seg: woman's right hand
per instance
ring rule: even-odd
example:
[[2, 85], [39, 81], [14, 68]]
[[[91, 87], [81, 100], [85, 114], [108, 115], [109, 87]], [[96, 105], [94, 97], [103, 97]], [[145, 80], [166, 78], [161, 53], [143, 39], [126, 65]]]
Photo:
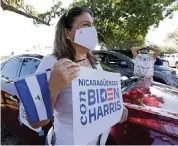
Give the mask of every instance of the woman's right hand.
[[49, 82], [49, 88], [51, 97], [56, 98], [60, 91], [64, 89], [73, 79], [79, 76], [79, 65], [75, 63], [68, 59], [65, 58], [60, 60], [56, 63], [55, 63], [51, 71]]

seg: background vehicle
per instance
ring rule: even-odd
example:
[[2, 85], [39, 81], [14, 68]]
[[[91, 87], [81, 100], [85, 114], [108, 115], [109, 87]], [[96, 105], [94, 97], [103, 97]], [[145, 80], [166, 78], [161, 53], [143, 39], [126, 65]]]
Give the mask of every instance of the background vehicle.
[[[132, 77], [133, 75], [134, 65], [134, 61], [129, 57], [122, 54], [118, 52], [112, 51], [93, 51], [93, 53], [96, 57], [100, 58], [101, 63], [102, 63], [115, 69], [125, 73], [127, 76]], [[172, 86], [178, 87], [178, 78], [175, 70], [168, 67], [159, 66], [155, 65], [154, 68], [154, 75], [153, 79], [158, 82]]]
[[163, 55], [165, 56], [165, 60], [166, 59], [169, 61], [169, 65], [172, 67], [176, 67], [178, 70], [178, 53], [173, 53], [175, 54], [167, 54]]
[[[129, 110], [129, 116], [128, 121], [122, 124], [117, 124], [116, 126], [117, 128], [112, 128], [111, 133], [108, 139], [107, 144], [116, 144], [115, 142], [123, 144], [167, 144], [171, 143], [178, 144], [178, 117], [177, 113], [178, 97], [178, 93], [177, 89], [158, 83], [154, 83], [150, 88], [150, 96], [154, 95], [154, 97], [148, 97], [147, 90], [141, 91], [136, 89], [132, 90], [137, 82], [137, 78], [129, 78], [128, 74], [124, 71], [116, 69], [105, 64], [100, 63], [104, 70], [112, 72], [116, 72], [121, 73], [122, 79], [122, 86], [123, 98], [126, 105]], [[51, 126], [51, 123], [43, 127], [44, 132], [44, 136], [39, 136], [39, 134], [24, 125], [20, 125], [18, 120], [19, 112], [19, 100], [17, 92], [12, 82], [7, 82], [29, 74], [30, 74], [35, 72], [43, 56], [37, 55], [21, 55], [9, 59], [3, 63], [1, 69], [2, 73], [1, 82], [1, 104], [2, 124], [7, 128], [26, 144], [37, 145], [44, 144], [46, 135], [48, 131]], [[120, 132], [116, 132], [118, 127], [120, 130]], [[158, 125], [163, 125], [164, 128], [162, 128]], [[143, 139], [139, 137], [142, 135]], [[150, 100], [147, 99], [150, 98]]]
[[[155, 65], [166, 66], [164, 67], [169, 67], [169, 61], [167, 60], [163, 57], [162, 58], [162, 54], [160, 57], [156, 58]], [[131, 58], [133, 58], [133, 56], [131, 50], [114, 50], [112, 51], [118, 52], [127, 56]]]
[[[162, 84], [154, 82], [152, 84], [149, 88], [141, 88], [143, 89], [137, 87], [138, 81], [137, 79], [128, 79], [122, 85], [123, 98], [125, 105], [128, 109], [129, 113], [128, 120], [122, 124], [117, 124], [111, 128], [110, 134], [115, 138], [116, 142], [115, 144], [120, 145], [178, 145], [178, 107], [177, 109], [178, 101], [178, 91], [176, 88], [172, 88]], [[110, 140], [113, 141], [113, 139]]]
[[19, 120], [19, 101], [18, 94], [14, 85], [13, 80], [33, 73], [35, 72], [39, 65], [43, 56], [39, 55], [19, 55], [21, 56], [16, 56], [11, 58], [7, 60], [1, 64], [1, 122], [3, 126], [4, 126], [10, 131], [14, 134], [26, 144], [44, 144], [45, 140], [45, 136], [37, 136], [40, 134], [46, 134], [48, 130], [48, 125], [43, 128], [44, 131], [41, 131], [41, 133], [38, 133], [34, 131], [29, 129], [28, 127], [24, 125], [20, 125]]
[[[128, 109], [129, 116], [127, 121], [121, 124], [119, 123], [112, 127], [108, 139], [107, 144], [110, 145], [178, 145], [178, 107], [177, 109], [178, 101], [178, 92], [177, 88], [176, 88], [159, 83], [153, 82], [150, 88], [142, 88], [142, 90], [137, 87], [138, 82], [138, 78], [130, 78], [124, 79], [123, 77], [127, 77], [125, 73], [121, 71], [121, 75], [123, 79], [121, 85], [123, 96], [123, 100], [125, 105]], [[110, 72], [117, 72], [119, 71], [104, 64], [101, 64], [103, 69]]]

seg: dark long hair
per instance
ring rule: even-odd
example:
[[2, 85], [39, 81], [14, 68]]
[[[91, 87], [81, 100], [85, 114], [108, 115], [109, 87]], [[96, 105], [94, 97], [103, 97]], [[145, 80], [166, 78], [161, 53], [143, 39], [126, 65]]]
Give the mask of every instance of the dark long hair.
[[[70, 40], [67, 39], [65, 33], [65, 28], [69, 30], [71, 30], [76, 17], [79, 16], [85, 12], [87, 12], [92, 16], [93, 16], [92, 12], [89, 8], [85, 7], [82, 7], [76, 6], [70, 9], [61, 16], [57, 24], [56, 29], [55, 35], [54, 46], [53, 55], [55, 55], [56, 56], [58, 60], [62, 58], [67, 58], [73, 61], [76, 61], [75, 57], [76, 53], [76, 52], [71, 43]], [[92, 52], [88, 52], [87, 55], [87, 57], [90, 62], [92, 66], [93, 67], [95, 68], [96, 63], [97, 65], [97, 61], [96, 58], [90, 53]]]

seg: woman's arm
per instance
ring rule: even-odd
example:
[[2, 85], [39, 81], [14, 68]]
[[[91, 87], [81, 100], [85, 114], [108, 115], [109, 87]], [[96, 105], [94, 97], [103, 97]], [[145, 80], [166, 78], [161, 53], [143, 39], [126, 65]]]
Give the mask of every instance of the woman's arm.
[[151, 46], [153, 47], [149, 48], [155, 52], [153, 55], [153, 59], [155, 60], [161, 53], [161, 50], [156, 46]]
[[143, 47], [132, 47], [131, 49], [134, 60], [135, 59], [137, 55], [137, 52]]

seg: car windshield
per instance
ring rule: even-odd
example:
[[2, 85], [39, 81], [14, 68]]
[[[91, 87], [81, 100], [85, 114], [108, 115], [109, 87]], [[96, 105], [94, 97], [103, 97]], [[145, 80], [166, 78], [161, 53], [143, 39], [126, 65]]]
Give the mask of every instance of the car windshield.
[[126, 58], [128, 61], [133, 62], [134, 62], [134, 60], [127, 56], [119, 52], [114, 52], [117, 54], [118, 54], [124, 58]]

